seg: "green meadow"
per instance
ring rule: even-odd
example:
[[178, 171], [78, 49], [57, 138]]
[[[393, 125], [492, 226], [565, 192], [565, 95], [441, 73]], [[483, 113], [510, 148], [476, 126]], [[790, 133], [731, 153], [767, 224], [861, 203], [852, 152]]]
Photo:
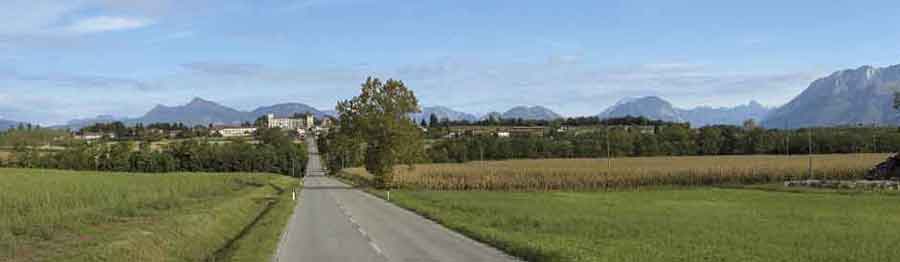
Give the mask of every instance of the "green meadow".
[[269, 174], [199, 174], [195, 173], [137, 174], [63, 171], [32, 169], [0, 169], [0, 261], [267, 261], [276, 249], [281, 230], [292, 212], [293, 202], [290, 192], [298, 188], [301, 182], [294, 178]]
[[424, 215], [448, 227], [530, 261], [774, 261], [900, 261], [900, 232], [900, 194], [888, 192], [848, 192], [813, 190], [779, 191], [775, 185], [756, 189], [731, 189], [707, 187], [689, 188], [650, 188], [634, 191], [604, 192], [499, 192], [477, 191], [394, 191], [390, 199], [399, 205]]

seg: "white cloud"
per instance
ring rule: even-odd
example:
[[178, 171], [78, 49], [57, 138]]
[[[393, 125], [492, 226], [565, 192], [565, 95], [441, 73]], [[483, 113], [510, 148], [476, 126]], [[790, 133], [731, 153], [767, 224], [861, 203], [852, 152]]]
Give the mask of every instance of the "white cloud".
[[149, 26], [155, 23], [153, 20], [141, 18], [121, 17], [102, 16], [80, 19], [67, 27], [67, 31], [78, 34], [95, 33], [110, 31], [130, 30]]

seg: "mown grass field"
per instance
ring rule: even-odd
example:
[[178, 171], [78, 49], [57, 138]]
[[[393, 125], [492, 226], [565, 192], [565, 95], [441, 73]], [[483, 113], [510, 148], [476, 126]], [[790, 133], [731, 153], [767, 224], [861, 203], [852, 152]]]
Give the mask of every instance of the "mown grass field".
[[278, 175], [260, 174], [133, 174], [14, 169], [0, 169], [0, 261], [199, 261], [206, 260], [227, 261], [267, 261], [275, 250], [282, 229], [293, 207], [290, 192], [299, 186], [299, 180]]
[[[413, 170], [403, 166], [396, 168], [395, 186], [405, 189], [449, 190], [551, 191], [558, 190], [587, 191], [667, 185], [693, 186], [733, 184], [756, 184], [808, 178], [808, 156], [784, 156], [763, 155], [759, 156], [701, 156], [679, 157], [646, 157], [613, 159], [610, 166], [606, 159], [555, 159], [472, 162], [461, 164], [432, 164], [416, 165]], [[864, 172], [886, 158], [886, 154], [847, 154], [843, 155], [813, 155], [813, 178], [842, 179], [860, 178]], [[345, 169], [345, 174], [366, 179], [372, 177], [360, 168]]]
[[[401, 166], [395, 176], [399, 190], [392, 191], [391, 201], [436, 221], [452, 229], [529, 261], [886, 261], [900, 261], [900, 235], [895, 232], [900, 225], [900, 192], [887, 191], [873, 192], [784, 188], [778, 181], [807, 178], [807, 156], [721, 156], [717, 157], [667, 157], [614, 159], [610, 170], [605, 159], [519, 160], [457, 164], [417, 165], [413, 171]], [[818, 155], [814, 157], [814, 178], [854, 179], [885, 158], [883, 154], [858, 154], [854, 155]], [[364, 182], [372, 177], [359, 168], [343, 171], [345, 178]], [[369, 191], [383, 197], [383, 191]]]
[[808, 191], [804, 193], [699, 187], [675, 189], [655, 189], [613, 192], [525, 192], [451, 191], [395, 191], [390, 195], [393, 202], [431, 218], [448, 227], [529, 261], [761, 261], [898, 261], [900, 237], [896, 229], [900, 227], [900, 194], [884, 192], [849, 193]]

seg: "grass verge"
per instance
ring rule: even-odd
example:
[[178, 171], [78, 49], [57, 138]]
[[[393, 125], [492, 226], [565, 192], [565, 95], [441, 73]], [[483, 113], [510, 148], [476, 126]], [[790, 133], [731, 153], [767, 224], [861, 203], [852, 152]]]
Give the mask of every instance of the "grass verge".
[[[279, 190], [296, 188], [300, 180], [282, 176], [261, 174], [130, 174], [12, 169], [0, 169], [0, 261], [175, 261], [236, 260], [247, 257], [247, 261], [265, 261], [271, 256], [261, 254], [275, 249], [280, 234], [272, 234], [268, 227], [283, 225], [287, 215], [273, 210], [279, 203], [288, 205]], [[262, 239], [271, 234], [272, 241], [260, 241], [254, 245], [241, 245], [245, 238]], [[242, 246], [249, 246], [252, 250], [244, 251]]]

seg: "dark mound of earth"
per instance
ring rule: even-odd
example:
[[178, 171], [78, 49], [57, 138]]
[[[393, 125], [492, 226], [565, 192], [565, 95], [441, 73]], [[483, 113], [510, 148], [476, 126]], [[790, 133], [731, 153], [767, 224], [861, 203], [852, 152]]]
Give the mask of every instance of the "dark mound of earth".
[[864, 178], [867, 180], [893, 180], [897, 181], [900, 180], [900, 155], [896, 154], [892, 154], [887, 160], [879, 164], [875, 167], [871, 169], [865, 174]]

